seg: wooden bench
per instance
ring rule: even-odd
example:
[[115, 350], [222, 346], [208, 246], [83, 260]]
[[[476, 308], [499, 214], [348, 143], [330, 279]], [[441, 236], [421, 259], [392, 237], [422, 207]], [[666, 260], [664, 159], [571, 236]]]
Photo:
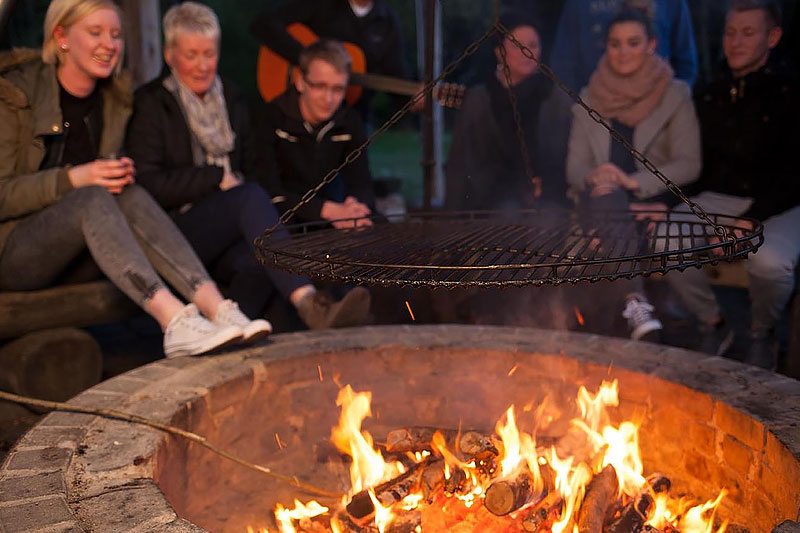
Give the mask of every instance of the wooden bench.
[[0, 348], [0, 389], [26, 395], [55, 400], [65, 400], [100, 381], [102, 369], [102, 355], [98, 343], [80, 327], [116, 322], [136, 316], [141, 310], [107, 280], [60, 286], [37, 291], [15, 292], [0, 292], [0, 338], [8, 342]]

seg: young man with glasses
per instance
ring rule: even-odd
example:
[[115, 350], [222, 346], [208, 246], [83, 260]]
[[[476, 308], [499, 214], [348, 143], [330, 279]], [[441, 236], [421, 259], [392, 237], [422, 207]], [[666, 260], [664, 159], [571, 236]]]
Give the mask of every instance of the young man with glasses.
[[[263, 104], [256, 124], [262, 138], [259, 147], [266, 170], [266, 187], [279, 211], [283, 213], [296, 205], [307, 191], [317, 186], [328, 172], [342, 164], [349, 153], [362, 144], [366, 138], [362, 122], [355, 110], [342, 105], [350, 74], [350, 57], [339, 41], [320, 40], [303, 50], [299, 57], [299, 67], [294, 80], [294, 86], [268, 104]], [[298, 211], [292, 222], [327, 220], [336, 228], [353, 227], [353, 221], [344, 219], [358, 219], [356, 225], [371, 225], [370, 219], [360, 219], [372, 213], [374, 202], [371, 177], [365, 153], [344, 168], [336, 178]]]

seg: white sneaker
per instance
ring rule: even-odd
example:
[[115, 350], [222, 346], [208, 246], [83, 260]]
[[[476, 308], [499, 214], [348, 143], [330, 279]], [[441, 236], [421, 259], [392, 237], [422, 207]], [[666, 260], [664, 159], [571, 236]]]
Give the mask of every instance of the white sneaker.
[[222, 327], [209, 321], [201, 315], [194, 304], [188, 304], [169, 322], [164, 334], [163, 349], [167, 358], [195, 355], [201, 354], [239, 341], [243, 335], [242, 330], [234, 326], [226, 326]]
[[626, 306], [622, 314], [627, 319], [629, 327], [631, 330], [630, 338], [634, 340], [647, 340], [653, 342], [659, 342], [659, 334], [663, 327], [662, 323], [653, 315], [655, 308], [642, 296], [637, 294], [629, 297], [626, 302]]
[[272, 325], [266, 320], [262, 319], [250, 320], [240, 309], [237, 303], [228, 299], [219, 304], [213, 323], [221, 327], [228, 326], [234, 326], [239, 328], [243, 333], [242, 342], [254, 342], [266, 338], [272, 331]]

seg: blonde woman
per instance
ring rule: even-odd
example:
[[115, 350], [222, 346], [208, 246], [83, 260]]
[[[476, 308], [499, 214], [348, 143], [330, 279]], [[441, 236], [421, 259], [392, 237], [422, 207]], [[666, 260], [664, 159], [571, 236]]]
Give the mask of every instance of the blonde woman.
[[[271, 326], [265, 321], [250, 322], [234, 302], [224, 299], [183, 237], [168, 217], [144, 190], [135, 185], [135, 169], [132, 159], [117, 156], [131, 110], [131, 97], [128, 85], [120, 72], [124, 43], [120, 12], [112, 0], [53, 0], [45, 17], [43, 50], [39, 53], [18, 50], [0, 58], [0, 211], [0, 290], [35, 290], [51, 285], [76, 257], [87, 249], [105, 275], [159, 323], [164, 331], [164, 353], [169, 357], [199, 354], [239, 340], [268, 334]], [[167, 287], [160, 274], [191, 304], [185, 305]]]

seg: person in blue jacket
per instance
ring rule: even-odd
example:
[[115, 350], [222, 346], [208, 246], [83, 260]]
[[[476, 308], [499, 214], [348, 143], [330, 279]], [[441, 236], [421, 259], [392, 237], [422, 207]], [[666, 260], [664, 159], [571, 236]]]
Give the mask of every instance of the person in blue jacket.
[[551, 65], [555, 72], [569, 87], [577, 92], [588, 84], [589, 79], [604, 51], [605, 45], [605, 31], [612, 18], [624, 6], [653, 8], [657, 39], [657, 53], [671, 64], [677, 78], [692, 85], [698, 76], [698, 61], [689, 9], [686, 0], [566, 0], [560, 17], [551, 58]]

